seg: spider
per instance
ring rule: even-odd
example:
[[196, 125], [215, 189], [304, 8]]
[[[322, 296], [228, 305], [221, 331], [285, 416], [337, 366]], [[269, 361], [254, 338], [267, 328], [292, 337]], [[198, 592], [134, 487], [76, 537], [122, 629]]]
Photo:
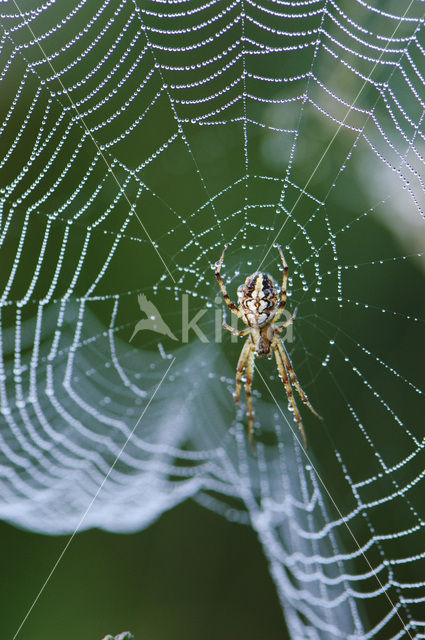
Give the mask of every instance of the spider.
[[237, 292], [239, 305], [234, 304], [230, 299], [220, 274], [225, 252], [228, 247], [227, 243], [219, 260], [215, 265], [215, 275], [221, 290], [224, 300], [231, 311], [247, 325], [246, 329], [239, 331], [231, 327], [223, 320], [223, 327], [235, 335], [242, 337], [249, 335], [243, 347], [237, 364], [235, 400], [238, 405], [243, 374], [246, 373], [245, 389], [247, 398], [249, 421], [249, 440], [253, 450], [253, 430], [254, 416], [251, 390], [253, 378], [255, 357], [266, 357], [271, 358], [274, 353], [278, 370], [286, 391], [287, 397], [291, 404], [306, 447], [307, 441], [299, 411], [294, 398], [290, 380], [303, 401], [316, 416], [321, 419], [320, 415], [315, 411], [298, 381], [288, 354], [280, 337], [281, 332], [295, 321], [297, 308], [290, 318], [278, 327], [276, 323], [285, 308], [287, 296], [286, 288], [288, 273], [288, 268], [280, 244], [273, 245], [278, 249], [283, 267], [283, 276], [280, 297], [278, 287], [270, 275], [258, 271], [246, 278], [245, 283], [239, 286]]

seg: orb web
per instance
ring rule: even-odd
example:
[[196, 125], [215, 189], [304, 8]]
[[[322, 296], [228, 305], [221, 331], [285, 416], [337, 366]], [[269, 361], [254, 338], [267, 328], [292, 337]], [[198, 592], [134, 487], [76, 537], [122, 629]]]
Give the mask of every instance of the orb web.
[[[341, 0], [191, 1], [1, 2], [0, 244], [2, 253], [0, 367], [1, 431], [1, 517], [20, 526], [47, 533], [63, 533], [94, 526], [116, 531], [135, 531], [188, 497], [258, 532], [293, 638], [424, 638], [423, 463], [423, 370], [419, 356], [423, 342], [424, 63], [423, 2], [345, 2]], [[246, 276], [259, 268], [282, 278], [274, 241], [281, 243], [289, 267], [288, 310], [299, 312], [287, 345], [299, 380], [325, 421], [321, 424], [300, 405], [310, 446], [305, 452], [277, 372], [269, 362], [259, 362], [255, 379], [256, 455], [252, 455], [246, 437], [246, 406], [233, 407], [234, 373], [241, 343], [220, 330], [224, 306], [211, 269], [226, 242], [230, 243], [222, 273], [232, 299]]]

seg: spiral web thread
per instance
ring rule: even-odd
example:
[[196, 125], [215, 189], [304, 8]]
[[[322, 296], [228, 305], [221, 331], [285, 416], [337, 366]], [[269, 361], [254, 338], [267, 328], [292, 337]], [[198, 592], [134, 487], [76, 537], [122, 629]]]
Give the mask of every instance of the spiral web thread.
[[[424, 314], [420, 299], [408, 298], [401, 285], [422, 264], [424, 188], [424, 1], [378, 2], [323, 0], [123, 2], [35, 3], [1, 1], [0, 247], [2, 251], [0, 373], [1, 423], [1, 517], [21, 526], [46, 533], [73, 532], [90, 504], [82, 526], [132, 532], [189, 496], [233, 520], [250, 524], [257, 531], [278, 589], [289, 630], [294, 638], [425, 638], [425, 590], [423, 430], [416, 416], [423, 414], [423, 389], [404, 359], [399, 366], [380, 344], [380, 332], [402, 337], [410, 349], [420, 341]], [[230, 291], [259, 266], [279, 276], [272, 243], [282, 243], [290, 269], [288, 309], [299, 305], [294, 345], [288, 345], [298, 376], [325, 420], [321, 426], [304, 414], [313, 443], [306, 454], [276, 375], [260, 365], [255, 400], [258, 440], [255, 457], [248, 448], [243, 425], [245, 407], [232, 409], [233, 371], [214, 339], [217, 289], [210, 267], [228, 240], [231, 244], [223, 270]], [[140, 291], [156, 301], [170, 327], [180, 312], [180, 302], [189, 295], [193, 312], [206, 309], [202, 333], [183, 345], [164, 340], [149, 350], [128, 342], [138, 318], [136, 300]], [[391, 282], [398, 295], [389, 299], [367, 286]], [[137, 277], [131, 274], [141, 255], [149, 257]], [[402, 246], [387, 243], [391, 233], [402, 235]], [[144, 287], [144, 274], [156, 274], [152, 285]]]

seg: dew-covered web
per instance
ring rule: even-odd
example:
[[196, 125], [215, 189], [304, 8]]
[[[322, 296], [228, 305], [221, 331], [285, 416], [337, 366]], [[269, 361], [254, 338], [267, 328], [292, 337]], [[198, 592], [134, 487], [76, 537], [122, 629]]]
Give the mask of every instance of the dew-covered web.
[[[33, 530], [54, 534], [94, 526], [116, 531], [136, 531], [187, 497], [255, 529], [270, 564], [290, 632], [294, 638], [425, 638], [425, 598], [423, 380], [424, 260], [424, 1], [348, 0], [95, 1], [67, 2], [1, 1], [0, 150], [1, 208], [1, 518]], [[260, 267], [280, 282], [281, 268], [274, 241], [281, 243], [289, 266], [288, 310], [299, 313], [286, 341], [297, 375], [323, 422], [300, 406], [310, 446], [305, 451], [273, 361], [259, 361], [254, 386], [256, 455], [251, 452], [246, 436], [245, 395], [239, 409], [233, 404], [234, 374], [242, 342], [220, 331], [223, 305], [211, 267], [229, 242], [222, 274], [232, 299], [244, 278]]]

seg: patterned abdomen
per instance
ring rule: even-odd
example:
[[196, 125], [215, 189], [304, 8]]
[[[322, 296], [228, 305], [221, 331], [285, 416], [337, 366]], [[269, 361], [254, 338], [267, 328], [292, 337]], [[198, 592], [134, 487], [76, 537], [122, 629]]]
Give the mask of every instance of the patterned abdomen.
[[268, 325], [272, 320], [276, 312], [276, 307], [279, 296], [277, 286], [270, 275], [259, 272], [257, 272], [247, 278], [244, 284], [238, 288], [239, 307], [244, 317], [243, 318], [247, 325], [251, 327], [260, 328]]

